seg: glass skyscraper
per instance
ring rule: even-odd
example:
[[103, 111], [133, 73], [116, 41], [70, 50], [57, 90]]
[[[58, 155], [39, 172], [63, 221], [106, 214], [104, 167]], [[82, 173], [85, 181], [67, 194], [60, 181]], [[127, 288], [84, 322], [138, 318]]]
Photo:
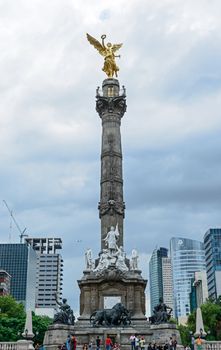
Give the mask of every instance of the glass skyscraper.
[[151, 315], [153, 312], [153, 310], [155, 306], [159, 303], [159, 298], [164, 296], [163, 295], [163, 284], [162, 263], [162, 258], [168, 256], [168, 249], [161, 247], [159, 249], [155, 248], [153, 252], [149, 263], [149, 277], [150, 293], [150, 297]]
[[205, 233], [204, 238], [204, 242], [206, 261], [207, 278], [209, 299], [210, 298], [214, 300], [218, 298], [221, 293], [221, 228], [211, 228]]
[[197, 271], [202, 271], [206, 269], [205, 262], [205, 253], [203, 243], [198, 241], [184, 238], [172, 238], [170, 242], [170, 249], [172, 266], [173, 280], [174, 304], [174, 317], [181, 317], [186, 316], [190, 314], [190, 303], [191, 281], [194, 277], [194, 273]]
[[35, 251], [31, 247], [26, 244], [18, 243], [20, 244], [0, 244], [0, 268], [6, 270], [11, 276], [11, 280], [10, 293], [18, 302], [22, 302], [25, 306], [26, 310], [30, 309], [33, 310], [35, 309], [35, 295], [36, 273], [37, 256]]

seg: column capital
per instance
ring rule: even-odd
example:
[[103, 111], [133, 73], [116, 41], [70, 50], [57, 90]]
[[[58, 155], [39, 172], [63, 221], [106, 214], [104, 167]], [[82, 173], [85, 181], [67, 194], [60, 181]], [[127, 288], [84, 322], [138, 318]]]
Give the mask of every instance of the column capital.
[[113, 97], [96, 96], [96, 110], [101, 118], [103, 119], [103, 118], [108, 120], [113, 118], [113, 114], [117, 120], [120, 116], [121, 119], [126, 111], [126, 96], [121, 95], [123, 96]]

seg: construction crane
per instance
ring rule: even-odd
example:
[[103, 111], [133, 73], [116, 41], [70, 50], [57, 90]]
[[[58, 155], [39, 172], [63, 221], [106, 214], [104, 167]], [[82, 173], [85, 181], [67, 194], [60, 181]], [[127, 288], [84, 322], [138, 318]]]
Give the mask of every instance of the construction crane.
[[20, 243], [22, 243], [23, 237], [28, 237], [27, 233], [26, 235], [25, 233], [27, 228], [24, 228], [22, 231], [16, 220], [13, 214], [11, 209], [9, 207], [6, 201], [4, 199], [3, 202], [8, 210], [10, 215], [18, 230], [20, 234], [19, 236], [20, 238]]

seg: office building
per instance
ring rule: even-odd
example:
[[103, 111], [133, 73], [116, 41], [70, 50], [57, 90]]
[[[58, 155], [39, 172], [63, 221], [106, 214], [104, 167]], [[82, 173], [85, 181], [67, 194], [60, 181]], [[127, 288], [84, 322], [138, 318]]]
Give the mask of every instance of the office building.
[[206, 262], [207, 280], [208, 286], [208, 290], [209, 298], [216, 300], [221, 294], [221, 228], [211, 228], [205, 233], [204, 238], [204, 242]]
[[[162, 275], [163, 291], [163, 295], [164, 303], [169, 307], [170, 307], [172, 310], [174, 306], [172, 305], [174, 304], [173, 299], [173, 288], [172, 275], [172, 271], [171, 258], [167, 257], [163, 257], [162, 260]], [[173, 312], [172, 311], [171, 316], [173, 316]]]
[[150, 311], [152, 315], [153, 311], [153, 310], [155, 306], [159, 303], [159, 298], [163, 298], [163, 285], [162, 264], [162, 258], [168, 256], [168, 249], [161, 247], [159, 249], [155, 248], [153, 252], [149, 263], [149, 275], [150, 295], [150, 300], [151, 309]]
[[174, 306], [174, 317], [185, 319], [191, 313], [190, 307], [190, 303], [191, 281], [194, 277], [194, 273], [197, 271], [201, 271], [205, 270], [205, 253], [203, 243], [198, 241], [184, 238], [172, 238], [170, 242], [170, 250], [172, 266], [173, 282]]
[[10, 293], [18, 302], [22, 302], [27, 310], [29, 309], [34, 310], [35, 306], [35, 294], [36, 274], [37, 256], [35, 251], [31, 247], [24, 243], [20, 243], [18, 244], [0, 244], [0, 268], [6, 271], [11, 277], [11, 282]]
[[11, 278], [10, 274], [6, 271], [4, 270], [0, 270], [0, 296], [1, 296], [9, 295], [10, 293], [10, 288]]
[[57, 305], [55, 299], [55, 293], [60, 302], [62, 296], [63, 274], [63, 260], [61, 256], [57, 251], [62, 249], [62, 240], [59, 238], [31, 238], [27, 237], [26, 242], [37, 252], [37, 268], [36, 291], [36, 314], [46, 314], [52, 318], [53, 314], [57, 309]]

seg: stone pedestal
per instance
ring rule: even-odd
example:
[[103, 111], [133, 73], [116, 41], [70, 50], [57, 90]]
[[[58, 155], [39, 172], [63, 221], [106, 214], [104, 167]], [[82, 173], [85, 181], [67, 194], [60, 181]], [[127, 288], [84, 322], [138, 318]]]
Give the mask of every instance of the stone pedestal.
[[92, 271], [88, 272], [85, 272], [83, 278], [77, 282], [80, 288], [80, 316], [78, 320], [78, 324], [83, 322], [86, 326], [90, 324], [90, 316], [94, 311], [104, 309], [104, 298], [113, 297], [119, 297], [120, 302], [130, 311], [132, 319], [132, 324], [146, 322], [145, 311], [145, 289], [147, 281], [142, 278], [141, 271], [128, 271], [124, 273], [114, 267], [105, 270], [99, 275], [98, 275]]
[[144, 336], [147, 345], [153, 337], [153, 334], [147, 321], [144, 323], [143, 321], [143, 327], [137, 325], [125, 327], [93, 327], [85, 322], [77, 321], [74, 326], [62, 325], [58, 324], [49, 326], [44, 338], [44, 345], [47, 350], [57, 350], [58, 346], [62, 345], [67, 339], [68, 335], [75, 335], [77, 342], [77, 350], [82, 350], [83, 344], [87, 344], [92, 343], [95, 350], [96, 346], [96, 337], [99, 336], [101, 340], [101, 349], [105, 350], [105, 340], [108, 334], [115, 342], [117, 342], [121, 345], [121, 350], [127, 350], [130, 346], [130, 336], [137, 333], [138, 334]]
[[95, 350], [96, 348], [96, 340], [97, 335], [101, 340], [101, 350], [105, 350], [105, 340], [108, 334], [111, 337], [112, 341], [120, 344], [122, 350], [128, 350], [130, 347], [130, 336], [137, 333], [144, 336], [147, 345], [150, 341], [152, 337], [152, 333], [146, 321], [146, 327], [142, 329], [135, 327], [136, 326], [130, 327], [101, 327], [95, 328], [90, 326], [88, 327], [81, 327], [76, 324], [75, 331], [75, 335], [77, 339], [78, 345], [78, 350], [82, 349], [82, 346], [85, 342], [87, 344], [92, 343]]
[[[33, 341], [31, 340], [18, 340], [17, 343], [17, 350], [34, 350]], [[10, 348], [10, 346], [9, 346], [6, 348]]]
[[47, 350], [57, 350], [58, 346], [62, 345], [67, 339], [68, 335], [73, 334], [74, 334], [74, 326], [70, 325], [56, 324], [48, 326], [48, 329], [45, 334], [44, 341], [44, 345]]
[[157, 343], [162, 344], [166, 342], [169, 342], [170, 338], [171, 337], [177, 341], [177, 344], [181, 344], [181, 341], [180, 334], [175, 324], [165, 323], [167, 324], [152, 325], [150, 326], [150, 330], [152, 333], [152, 337], [151, 341], [153, 341]]

